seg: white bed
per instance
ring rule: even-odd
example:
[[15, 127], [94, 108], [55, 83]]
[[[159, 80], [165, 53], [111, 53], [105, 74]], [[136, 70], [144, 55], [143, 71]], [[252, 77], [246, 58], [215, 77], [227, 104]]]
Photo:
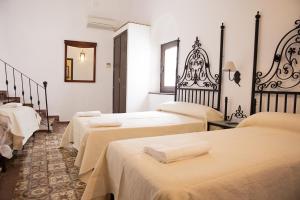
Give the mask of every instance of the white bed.
[[[280, 200], [284, 199], [295, 200], [300, 199], [300, 115], [277, 113], [260, 113], [250, 117], [242, 122], [238, 128], [198, 133], [192, 133], [133, 139], [116, 141], [109, 144], [106, 155], [99, 160], [95, 169], [89, 180], [82, 199], [104, 199], [108, 193], [113, 193], [116, 200], [202, 200], [212, 199], [217, 200], [222, 199], [239, 200], [243, 199], [268, 200]], [[204, 140], [209, 142], [212, 147], [208, 154], [190, 159], [164, 164], [159, 162], [150, 156], [144, 153], [143, 148], [150, 144], [178, 144]]]
[[39, 115], [33, 108], [25, 106], [21, 106], [21, 104], [15, 103], [7, 103], [9, 104], [1, 105], [0, 108], [0, 149], [2, 149], [4, 145], [5, 147], [9, 146], [13, 150], [21, 150], [23, 146], [32, 135], [32, 134], [39, 129], [41, 119]]
[[[78, 151], [75, 163], [76, 166], [80, 167], [79, 177], [86, 182], [96, 165], [98, 159], [105, 155], [105, 151], [108, 144], [113, 141], [122, 139], [135, 138], [183, 133], [188, 132], [202, 131], [206, 130], [207, 120], [223, 120], [223, 115], [219, 112], [209, 107], [196, 104], [179, 102], [174, 102], [161, 105], [157, 111], [116, 114], [103, 114], [98, 117], [74, 117], [68, 126], [63, 136], [61, 143], [61, 147], [67, 147], [71, 142]], [[122, 125], [119, 127], [111, 127], [89, 128], [89, 121], [95, 119], [108, 121], [111, 120], [118, 120]]]

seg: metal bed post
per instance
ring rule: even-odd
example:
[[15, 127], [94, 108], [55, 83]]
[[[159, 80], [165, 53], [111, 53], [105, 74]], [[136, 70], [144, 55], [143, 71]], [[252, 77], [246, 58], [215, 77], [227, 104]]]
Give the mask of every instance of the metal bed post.
[[254, 114], [256, 111], [255, 91], [256, 79], [257, 63], [258, 45], [259, 29], [259, 25], [260, 15], [258, 11], [255, 17], [256, 18], [255, 27], [255, 33], [254, 46], [254, 50], [253, 67], [252, 85], [251, 100], [250, 111], [250, 115]]
[[49, 120], [48, 107], [47, 92], [47, 83], [45, 80], [43, 83], [44, 87], [45, 97], [46, 109], [46, 113], [47, 125], [47, 129], [50, 134], [50, 127]]
[[219, 67], [219, 85], [218, 100], [217, 109], [220, 110], [221, 100], [222, 86], [221, 82], [222, 84], [222, 74], [223, 62], [223, 58], [224, 36], [224, 31], [225, 27], [223, 22], [221, 26], [220, 28], [221, 28], [220, 45], [220, 50]]

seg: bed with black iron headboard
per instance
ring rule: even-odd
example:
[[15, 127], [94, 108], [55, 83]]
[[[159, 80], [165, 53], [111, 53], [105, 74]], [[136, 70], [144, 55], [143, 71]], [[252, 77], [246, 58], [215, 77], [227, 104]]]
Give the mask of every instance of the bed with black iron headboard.
[[202, 47], [202, 45], [197, 36], [191, 51], [188, 54], [185, 61], [184, 70], [181, 76], [178, 73], [178, 66], [177, 70], [175, 94], [175, 101], [181, 101], [200, 104], [209, 106], [216, 109], [216, 110], [220, 110], [221, 89], [222, 68], [223, 64], [223, 45], [224, 31], [225, 27], [223, 23], [220, 27], [221, 31], [220, 42], [220, 49], [219, 70], [219, 74], [212, 75], [211, 71], [211, 67], [208, 55], [206, 51]]
[[257, 59], [258, 47], [259, 25], [260, 15], [258, 11], [256, 16], [255, 35], [253, 70], [252, 89], [251, 100], [251, 114], [258, 112], [277, 112], [300, 113], [300, 20], [295, 20], [295, 27], [294, 27], [284, 35], [277, 45], [271, 67], [266, 73], [257, 70]]

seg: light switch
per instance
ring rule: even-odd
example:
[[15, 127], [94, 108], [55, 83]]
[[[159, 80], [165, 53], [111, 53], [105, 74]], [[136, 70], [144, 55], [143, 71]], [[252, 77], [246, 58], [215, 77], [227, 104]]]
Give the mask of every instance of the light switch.
[[111, 63], [106, 63], [106, 68], [111, 68]]

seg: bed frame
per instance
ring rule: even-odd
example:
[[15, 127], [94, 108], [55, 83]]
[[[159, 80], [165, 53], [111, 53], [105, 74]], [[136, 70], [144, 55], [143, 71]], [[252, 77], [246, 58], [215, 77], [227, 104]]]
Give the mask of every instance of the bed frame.
[[267, 73], [263, 74], [261, 71], [257, 71], [257, 59], [258, 47], [259, 25], [260, 15], [258, 11], [256, 17], [255, 30], [254, 52], [253, 67], [252, 89], [251, 100], [251, 109], [250, 113], [253, 114], [257, 112], [273, 112], [296, 113], [300, 113], [300, 109], [296, 106], [300, 107], [300, 35], [300, 20], [295, 20], [295, 27], [286, 33], [279, 42], [276, 48], [271, 66]]
[[212, 75], [210, 65], [209, 58], [207, 52], [203, 48], [197, 36], [191, 51], [188, 54], [185, 61], [184, 70], [181, 76], [178, 73], [178, 67], [177, 65], [176, 75], [175, 101], [181, 101], [185, 102], [196, 103], [209, 106], [217, 110], [220, 110], [221, 90], [222, 89], [221, 85], [223, 61], [223, 47], [224, 31], [225, 27], [223, 23], [220, 27], [221, 31], [220, 42], [220, 49], [219, 70], [219, 74]]

